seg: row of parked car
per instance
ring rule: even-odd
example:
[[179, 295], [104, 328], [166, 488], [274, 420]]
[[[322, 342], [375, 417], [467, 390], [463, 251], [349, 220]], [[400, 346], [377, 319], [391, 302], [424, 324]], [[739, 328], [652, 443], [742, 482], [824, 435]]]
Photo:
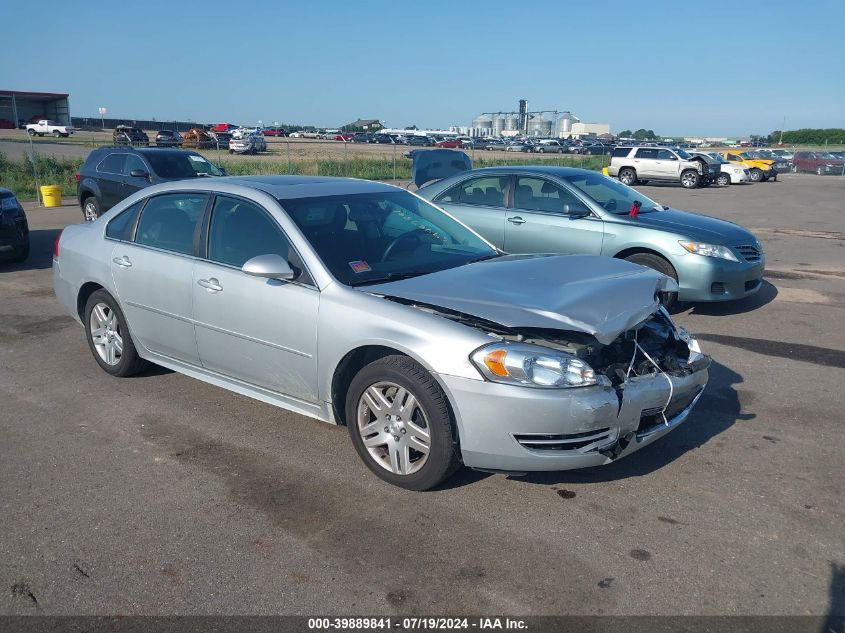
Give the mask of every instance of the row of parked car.
[[[268, 150], [264, 135], [253, 129], [240, 129], [230, 132], [207, 130], [200, 128], [192, 128], [182, 134], [175, 130], [161, 130], [157, 132], [154, 141], [156, 147], [180, 147], [204, 149], [217, 148], [227, 150], [232, 154], [254, 154]], [[150, 147], [151, 143], [149, 136], [140, 128], [128, 126], [118, 126], [113, 133], [113, 144], [123, 146]]]

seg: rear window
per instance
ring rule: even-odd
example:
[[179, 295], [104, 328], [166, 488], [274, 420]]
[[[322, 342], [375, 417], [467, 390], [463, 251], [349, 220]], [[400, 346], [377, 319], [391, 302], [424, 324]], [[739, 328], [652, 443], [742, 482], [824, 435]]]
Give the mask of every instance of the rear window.
[[126, 154], [122, 153], [114, 153], [107, 156], [98, 164], [97, 169], [98, 172], [119, 175], [123, 174], [123, 170], [126, 157]]
[[630, 148], [615, 148], [612, 152], [612, 157], [616, 157], [618, 158], [623, 157], [627, 157], [630, 152]]

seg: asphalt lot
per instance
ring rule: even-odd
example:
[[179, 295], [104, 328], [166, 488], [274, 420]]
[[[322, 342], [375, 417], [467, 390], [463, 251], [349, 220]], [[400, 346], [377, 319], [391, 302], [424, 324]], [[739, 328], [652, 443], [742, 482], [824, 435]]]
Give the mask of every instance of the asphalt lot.
[[165, 370], [153, 370], [132, 379], [111, 379], [92, 360], [81, 328], [62, 313], [52, 294], [50, 250], [58, 228], [82, 218], [77, 206], [28, 210], [34, 250], [25, 264], [0, 268], [0, 614], [458, 614], [845, 614], [845, 530], [842, 414], [838, 399], [845, 373], [845, 249], [845, 178], [786, 175], [780, 182], [689, 191], [669, 186], [642, 187], [659, 202], [736, 221], [756, 230], [768, 253], [767, 283], [755, 297], [739, 303], [691, 306], [675, 317], [699, 336], [714, 360], [710, 385], [687, 424], [631, 457], [602, 468], [514, 478], [464, 471], [443, 490], [412, 494], [380, 482], [358, 460], [345, 429], [301, 417]]

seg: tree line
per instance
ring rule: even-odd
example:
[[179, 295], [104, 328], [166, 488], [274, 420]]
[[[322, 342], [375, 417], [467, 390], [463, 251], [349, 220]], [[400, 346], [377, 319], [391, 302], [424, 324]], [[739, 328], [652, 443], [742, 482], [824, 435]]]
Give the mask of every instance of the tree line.
[[776, 130], [768, 134], [768, 141], [774, 145], [781, 141], [786, 145], [805, 144], [823, 145], [827, 143], [832, 144], [841, 144], [845, 143], [845, 129], [841, 128], [805, 128], [803, 129], [782, 131]]

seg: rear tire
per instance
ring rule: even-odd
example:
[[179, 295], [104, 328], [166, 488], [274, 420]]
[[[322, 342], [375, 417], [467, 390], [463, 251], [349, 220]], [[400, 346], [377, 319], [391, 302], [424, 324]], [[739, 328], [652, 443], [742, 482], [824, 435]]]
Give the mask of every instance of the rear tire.
[[684, 188], [691, 189], [698, 187], [701, 182], [701, 178], [697, 171], [691, 170], [693, 169], [689, 169], [681, 173], [680, 182]]
[[20, 263], [24, 262], [28, 259], [30, 252], [30, 244], [28, 240], [27, 243], [23, 246], [21, 250], [11, 261], [14, 263]]
[[816, 172], [815, 173], [820, 176], [824, 175], [824, 172], [821, 166], [820, 166], [816, 168]]
[[[672, 278], [677, 282], [678, 278], [677, 273], [669, 261], [658, 255], [651, 253], [636, 253], [625, 258], [625, 260], [634, 263], [653, 269]], [[677, 292], [668, 292], [666, 293], [660, 293], [660, 302], [667, 310], [677, 303]]]
[[637, 182], [636, 172], [631, 168], [624, 168], [619, 171], [618, 176], [619, 181], [628, 186], [634, 186]]
[[[93, 357], [106, 373], [118, 377], [126, 377], [137, 373], [146, 367], [147, 362], [138, 356], [122, 311], [110, 294], [101, 288], [90, 295], [83, 314], [87, 341]], [[109, 342], [113, 345], [115, 341], [120, 341], [120, 352], [103, 353], [102, 347], [108, 347]], [[98, 322], [109, 323], [110, 325], [104, 324], [96, 328]], [[96, 308], [98, 315], [93, 315]]]
[[[441, 387], [423, 367], [407, 356], [391, 355], [374, 361], [359, 371], [350, 384], [345, 403], [346, 422], [353, 445], [361, 458], [370, 470], [386, 482], [409, 490], [422, 491], [432, 488], [448, 478], [460, 465], [454, 441], [454, 427], [447, 399]], [[365, 394], [372, 394], [374, 389], [383, 394], [387, 400], [378, 400], [379, 410], [368, 403], [376, 401]], [[428, 454], [420, 452], [413, 447], [420, 444], [416, 437], [421, 437], [428, 446]], [[395, 401], [402, 397], [399, 389], [406, 391], [408, 395], [402, 404]], [[403, 420], [396, 415], [407, 411], [409, 415]], [[398, 470], [409, 470], [408, 475], [395, 472], [398, 463]], [[406, 438], [410, 445], [409, 451], [403, 448]], [[412, 406], [410, 397], [416, 400]]]
[[101, 214], [100, 206], [95, 196], [91, 195], [84, 199], [82, 205], [82, 209], [84, 220], [87, 222], [95, 221]]
[[28, 128], [27, 131], [28, 135], [31, 136], [35, 136], [36, 134], [35, 130], [31, 129], [33, 128]]
[[762, 171], [758, 168], [751, 168], [750, 173], [752, 182], [757, 183], [762, 181], [764, 176]]
[[58, 130], [54, 130], [52, 133], [52, 134], [55, 138], [59, 138], [61, 135], [61, 134]]
[[716, 181], [719, 186], [727, 186], [731, 184], [730, 178], [728, 174], [718, 174]]

